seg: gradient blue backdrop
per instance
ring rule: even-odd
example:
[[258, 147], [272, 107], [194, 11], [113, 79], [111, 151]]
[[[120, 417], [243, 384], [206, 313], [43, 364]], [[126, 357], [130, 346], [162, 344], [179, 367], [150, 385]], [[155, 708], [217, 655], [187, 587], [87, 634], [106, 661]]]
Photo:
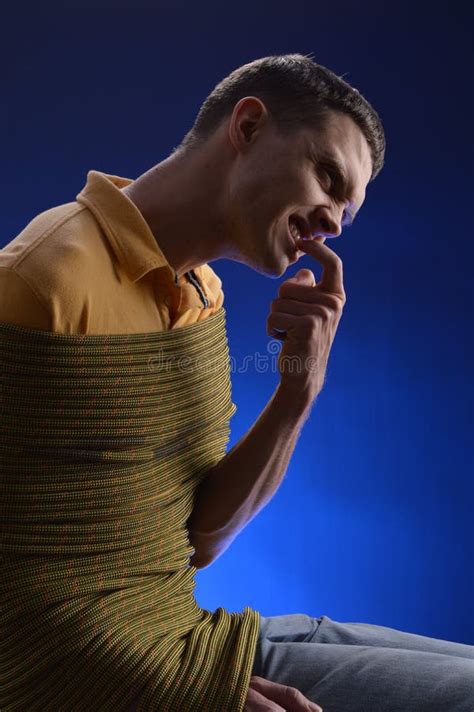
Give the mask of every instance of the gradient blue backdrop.
[[[326, 384], [302, 433], [284, 482], [274, 498], [212, 566], [197, 573], [197, 602], [212, 610], [219, 606], [238, 611], [249, 604], [266, 616], [296, 612], [388, 626], [474, 645], [473, 602], [473, 402], [471, 385], [473, 302], [472, 294], [473, 246], [469, 212], [472, 205], [472, 65], [470, 19], [459, 2], [450, 2], [447, 12], [433, 11], [433, 4], [413, 3], [385, 9], [382, 3], [289, 3], [187, 4], [183, 2], [130, 9], [125, 3], [71, 3], [60, 10], [4, 15], [0, 51], [2, 78], [2, 178], [1, 245], [8, 243], [38, 212], [75, 198], [91, 168], [134, 178], [167, 156], [189, 128], [202, 101], [220, 79], [242, 63], [270, 54], [309, 53], [357, 87], [374, 105], [383, 119], [387, 136], [386, 168], [367, 191], [366, 202], [354, 226], [328, 245], [343, 258], [348, 299], [331, 354]], [[277, 384], [276, 369], [257, 372], [255, 358], [245, 370], [243, 358], [254, 353], [269, 357], [265, 320], [280, 283], [303, 266], [322, 271], [310, 257], [304, 257], [280, 279], [266, 279], [243, 265], [222, 260], [211, 264], [224, 282], [230, 347], [233, 358], [233, 398], [239, 409], [232, 421], [231, 447], [255, 421]]]

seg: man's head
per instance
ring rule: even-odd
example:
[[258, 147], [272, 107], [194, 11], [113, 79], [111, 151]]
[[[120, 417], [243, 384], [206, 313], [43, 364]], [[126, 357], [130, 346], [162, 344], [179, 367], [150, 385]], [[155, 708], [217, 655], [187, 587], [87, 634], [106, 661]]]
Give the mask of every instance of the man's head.
[[270, 277], [278, 277], [304, 253], [297, 251], [291, 230], [321, 240], [337, 236], [363, 203], [367, 185], [383, 167], [385, 149], [384, 132], [378, 115], [358, 91], [328, 69], [299, 54], [262, 58], [238, 68], [220, 82], [202, 104], [193, 127], [170, 156], [141, 176], [125, 190], [142, 212], [169, 262], [178, 274], [220, 258], [232, 259]]
[[349, 223], [364, 201], [367, 184], [377, 176], [384, 163], [385, 141], [382, 125], [376, 112], [358, 91], [328, 69], [299, 54], [262, 58], [238, 68], [220, 82], [202, 104], [194, 125], [173, 153], [189, 157], [204, 150], [221, 158], [228, 167], [223, 183], [226, 198], [225, 204], [227, 236], [235, 249], [232, 257], [269, 276], [280, 276], [298, 256], [289, 230], [294, 230], [293, 223], [304, 234], [322, 239], [339, 235], [344, 225]]
[[302, 128], [315, 129], [322, 128], [328, 116], [334, 111], [341, 112], [351, 117], [361, 130], [370, 148], [373, 166], [370, 180], [374, 179], [383, 167], [385, 150], [385, 140], [383, 128], [378, 114], [359, 91], [329, 69], [314, 62], [309, 55], [290, 54], [265, 57], [240, 66], [219, 82], [202, 104], [192, 128], [176, 148], [176, 152], [196, 148], [204, 143], [226, 118], [230, 118], [238, 101], [247, 96], [257, 96], [265, 105], [278, 132], [285, 138]]

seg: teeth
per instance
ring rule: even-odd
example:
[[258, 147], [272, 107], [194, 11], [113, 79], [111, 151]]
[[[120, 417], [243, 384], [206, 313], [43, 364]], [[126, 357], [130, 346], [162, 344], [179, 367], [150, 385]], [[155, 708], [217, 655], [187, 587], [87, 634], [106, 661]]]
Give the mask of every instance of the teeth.
[[298, 228], [294, 222], [290, 221], [289, 225], [291, 234], [296, 238], [301, 238], [301, 234]]

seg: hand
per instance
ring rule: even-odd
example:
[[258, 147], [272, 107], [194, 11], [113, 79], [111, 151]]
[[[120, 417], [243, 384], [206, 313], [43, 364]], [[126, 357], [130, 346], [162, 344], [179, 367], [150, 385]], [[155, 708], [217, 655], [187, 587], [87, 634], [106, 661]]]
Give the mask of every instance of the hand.
[[246, 704], [244, 708], [244, 712], [322, 712], [322, 708], [309, 700], [296, 688], [284, 685], [270, 681], [258, 676], [251, 676]]
[[317, 284], [313, 272], [307, 269], [300, 269], [295, 276], [282, 283], [279, 289], [279, 297], [272, 302], [270, 314], [267, 321], [267, 334], [284, 342], [279, 355], [278, 365], [281, 376], [281, 385], [296, 397], [303, 397], [311, 403], [323, 387], [329, 354], [342, 313], [346, 298], [343, 285], [343, 267], [341, 259], [327, 246], [317, 240], [298, 240], [298, 249], [310, 254], [323, 265], [323, 273], [319, 284]]

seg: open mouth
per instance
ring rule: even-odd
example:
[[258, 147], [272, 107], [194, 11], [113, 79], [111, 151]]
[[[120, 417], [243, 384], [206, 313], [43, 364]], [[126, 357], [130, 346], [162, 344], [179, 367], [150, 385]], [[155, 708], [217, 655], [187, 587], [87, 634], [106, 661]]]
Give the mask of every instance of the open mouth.
[[288, 222], [288, 231], [296, 250], [297, 248], [296, 241], [299, 239], [311, 239], [311, 234], [310, 229], [306, 221], [301, 218], [297, 215], [290, 215]]
[[290, 234], [296, 239], [300, 238], [305, 239], [311, 239], [312, 237], [311, 230], [309, 225], [304, 219], [297, 215], [294, 214], [289, 217], [288, 221]]
[[325, 242], [328, 236], [318, 237], [316, 231], [313, 235], [311, 228], [308, 222], [303, 218], [295, 214], [291, 214], [288, 219], [288, 232], [295, 249], [301, 257], [305, 253], [297, 248], [296, 242], [298, 239], [309, 240], [316, 242], [323, 243]]

